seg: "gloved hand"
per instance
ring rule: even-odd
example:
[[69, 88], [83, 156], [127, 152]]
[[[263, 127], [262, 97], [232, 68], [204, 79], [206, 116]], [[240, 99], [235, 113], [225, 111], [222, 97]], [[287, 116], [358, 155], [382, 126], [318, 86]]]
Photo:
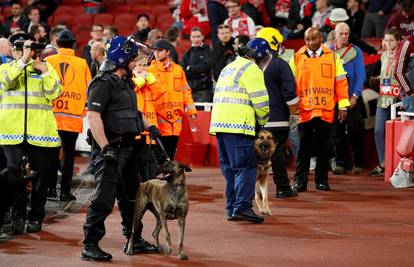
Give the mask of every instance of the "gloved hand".
[[110, 144], [108, 144], [104, 146], [101, 151], [101, 155], [102, 155], [105, 161], [106, 162], [111, 165], [117, 165], [118, 161], [118, 158], [116, 152], [111, 148]]
[[151, 139], [155, 139], [161, 136], [161, 135], [157, 127], [153, 125], [151, 125], [148, 129]]

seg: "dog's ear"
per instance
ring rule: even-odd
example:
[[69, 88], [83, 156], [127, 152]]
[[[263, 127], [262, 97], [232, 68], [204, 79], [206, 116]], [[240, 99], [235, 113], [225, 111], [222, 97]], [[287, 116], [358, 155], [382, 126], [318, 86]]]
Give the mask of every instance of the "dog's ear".
[[193, 170], [191, 168], [184, 164], [180, 163], [179, 166], [179, 167], [185, 171], [186, 172], [190, 172]]

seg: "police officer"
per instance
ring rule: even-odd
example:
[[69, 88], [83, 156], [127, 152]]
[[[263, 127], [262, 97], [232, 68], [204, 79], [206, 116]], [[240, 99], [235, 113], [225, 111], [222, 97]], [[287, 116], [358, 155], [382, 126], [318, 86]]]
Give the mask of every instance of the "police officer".
[[283, 41], [283, 37], [278, 30], [271, 27], [265, 27], [257, 33], [257, 37], [263, 38], [269, 43], [273, 57], [270, 63], [264, 72], [265, 82], [269, 95], [270, 117], [265, 126], [267, 130], [271, 131], [277, 143], [277, 147], [271, 158], [274, 184], [276, 184], [276, 198], [284, 198], [297, 196], [297, 192], [293, 191], [290, 186], [286, 167], [289, 162], [288, 156], [286, 152], [286, 144], [289, 134], [289, 121], [291, 113], [297, 116], [299, 113], [299, 99], [296, 95], [296, 89], [294, 76], [288, 64], [282, 59], [278, 57], [278, 50]]
[[257, 38], [250, 41], [239, 50], [240, 57], [225, 67], [222, 71], [217, 82], [213, 102], [213, 110], [211, 115], [210, 134], [216, 134], [222, 172], [226, 180], [226, 207], [228, 220], [244, 220], [255, 223], [263, 223], [263, 217], [256, 215], [252, 208], [256, 176], [256, 159], [254, 145], [256, 123], [263, 125], [267, 122], [269, 110], [269, 97], [265, 85], [263, 72], [259, 67], [265, 69], [270, 56], [270, 48], [265, 39]]
[[57, 74], [51, 65], [37, 60], [32, 61], [34, 38], [27, 34], [15, 34], [9, 39], [13, 45], [13, 57], [17, 59], [0, 66], [0, 88], [2, 95], [0, 102], [0, 143], [3, 147], [7, 162], [8, 171], [6, 175], [10, 188], [9, 192], [14, 198], [14, 233], [23, 233], [26, 213], [25, 200], [25, 189], [21, 167], [23, 156], [27, 156], [32, 169], [39, 174], [39, 178], [34, 182], [31, 198], [31, 209], [28, 215], [29, 223], [26, 231], [31, 233], [41, 231], [42, 221], [45, 214], [44, 207], [46, 202], [47, 184], [50, 175], [49, 166], [44, 162], [49, 162], [55, 154], [56, 147], [60, 146], [60, 140], [58, 135], [56, 122], [52, 110], [52, 101], [60, 95], [61, 87]]
[[[124, 236], [128, 239], [131, 235], [134, 209], [134, 199], [139, 186], [138, 163], [139, 146], [136, 145], [135, 138], [144, 128], [148, 128], [153, 137], [159, 133], [154, 126], [149, 127], [148, 123], [137, 110], [136, 96], [130, 80], [135, 58], [138, 50], [136, 45], [125, 46], [127, 38], [120, 36], [116, 36], [108, 42], [107, 57], [101, 67], [102, 74], [93, 79], [88, 89], [89, 94], [88, 103], [88, 120], [95, 144], [101, 150], [96, 160], [96, 187], [87, 213], [87, 217], [84, 226], [84, 246], [80, 257], [85, 260], [108, 261], [112, 259], [111, 255], [100, 249], [98, 243], [106, 233], [104, 223], [106, 218], [111, 212], [116, 198], [121, 213]], [[144, 240], [139, 234], [134, 247], [134, 253], [157, 253], [157, 248]], [[142, 224], [141, 226], [138, 233], [142, 232]]]

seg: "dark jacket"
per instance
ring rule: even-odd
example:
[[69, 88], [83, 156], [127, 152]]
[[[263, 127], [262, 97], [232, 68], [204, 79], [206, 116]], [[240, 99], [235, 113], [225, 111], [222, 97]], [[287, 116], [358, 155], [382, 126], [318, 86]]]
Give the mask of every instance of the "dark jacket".
[[348, 26], [349, 25], [351, 32], [358, 36], [359, 37], [361, 36], [361, 32], [363, 21], [365, 16], [365, 12], [361, 10], [359, 10], [352, 16], [350, 12], [348, 10], [349, 19], [347, 22]]
[[134, 37], [135, 37], [137, 41], [142, 42], [143, 42], [147, 41], [148, 35], [148, 34], [150, 30], [151, 29], [147, 28], [142, 30], [141, 30], [134, 33]]
[[192, 47], [184, 54], [182, 59], [181, 64], [185, 72], [187, 80], [189, 85], [193, 91], [212, 90], [212, 81], [211, 72], [215, 64], [212, 49], [208, 46], [204, 44], [199, 47]]
[[213, 52], [215, 61], [215, 65], [213, 71], [213, 77], [215, 81], [217, 81], [221, 71], [226, 65], [232, 61], [231, 56], [235, 54], [233, 46], [234, 40], [232, 37], [229, 42], [225, 44], [224, 44], [220, 41], [216, 42], [213, 46]]
[[[17, 22], [17, 24], [20, 28], [20, 29], [24, 31], [27, 27], [29, 22], [27, 18], [24, 14], [22, 14]], [[8, 33], [12, 33], [10, 32], [13, 19], [13, 16], [8, 16], [10, 17], [7, 17], [4, 23], [4, 27], [5, 27]]]
[[290, 112], [287, 104], [297, 104], [299, 100], [296, 94], [296, 88], [295, 79], [289, 65], [282, 59], [274, 55], [274, 57], [266, 69], [264, 74], [266, 87], [269, 95], [269, 104], [270, 110], [268, 123], [264, 127], [271, 129], [277, 128], [279, 129], [283, 128], [288, 129], [289, 125]]
[[248, 2], [247, 2], [242, 5], [241, 10], [243, 12], [253, 19], [255, 25], [264, 25], [263, 23], [262, 14], [254, 5]]

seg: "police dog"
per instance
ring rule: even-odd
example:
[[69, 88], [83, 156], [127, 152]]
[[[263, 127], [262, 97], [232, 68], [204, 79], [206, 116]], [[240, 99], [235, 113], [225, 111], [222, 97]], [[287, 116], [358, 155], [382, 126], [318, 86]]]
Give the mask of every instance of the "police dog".
[[[260, 130], [255, 141], [255, 149], [257, 161], [257, 172], [255, 188], [255, 201], [257, 206], [260, 213], [264, 215], [271, 215], [268, 200], [268, 178], [271, 167], [271, 163], [270, 159], [273, 154], [275, 150], [277, 145], [271, 132], [264, 130]], [[261, 205], [260, 201], [262, 199], [262, 205]]]
[[[183, 250], [183, 241], [184, 237], [185, 221], [189, 205], [187, 189], [185, 181], [185, 172], [190, 172], [192, 168], [174, 161], [165, 161], [160, 168], [160, 175], [157, 176], [158, 179], [150, 180], [141, 184], [136, 196], [136, 200], [133, 224], [132, 234], [129, 240], [127, 254], [130, 255], [133, 253], [133, 245], [136, 228], [141, 221], [144, 213], [148, 209], [153, 213], [156, 218], [157, 224], [152, 235], [155, 240], [160, 253], [168, 256], [171, 252], [171, 241], [169, 232], [167, 226], [167, 220], [177, 219], [179, 230], [179, 251], [178, 255], [181, 260], [189, 259]], [[164, 230], [167, 247], [160, 246], [159, 239], [159, 234], [162, 227]]]

